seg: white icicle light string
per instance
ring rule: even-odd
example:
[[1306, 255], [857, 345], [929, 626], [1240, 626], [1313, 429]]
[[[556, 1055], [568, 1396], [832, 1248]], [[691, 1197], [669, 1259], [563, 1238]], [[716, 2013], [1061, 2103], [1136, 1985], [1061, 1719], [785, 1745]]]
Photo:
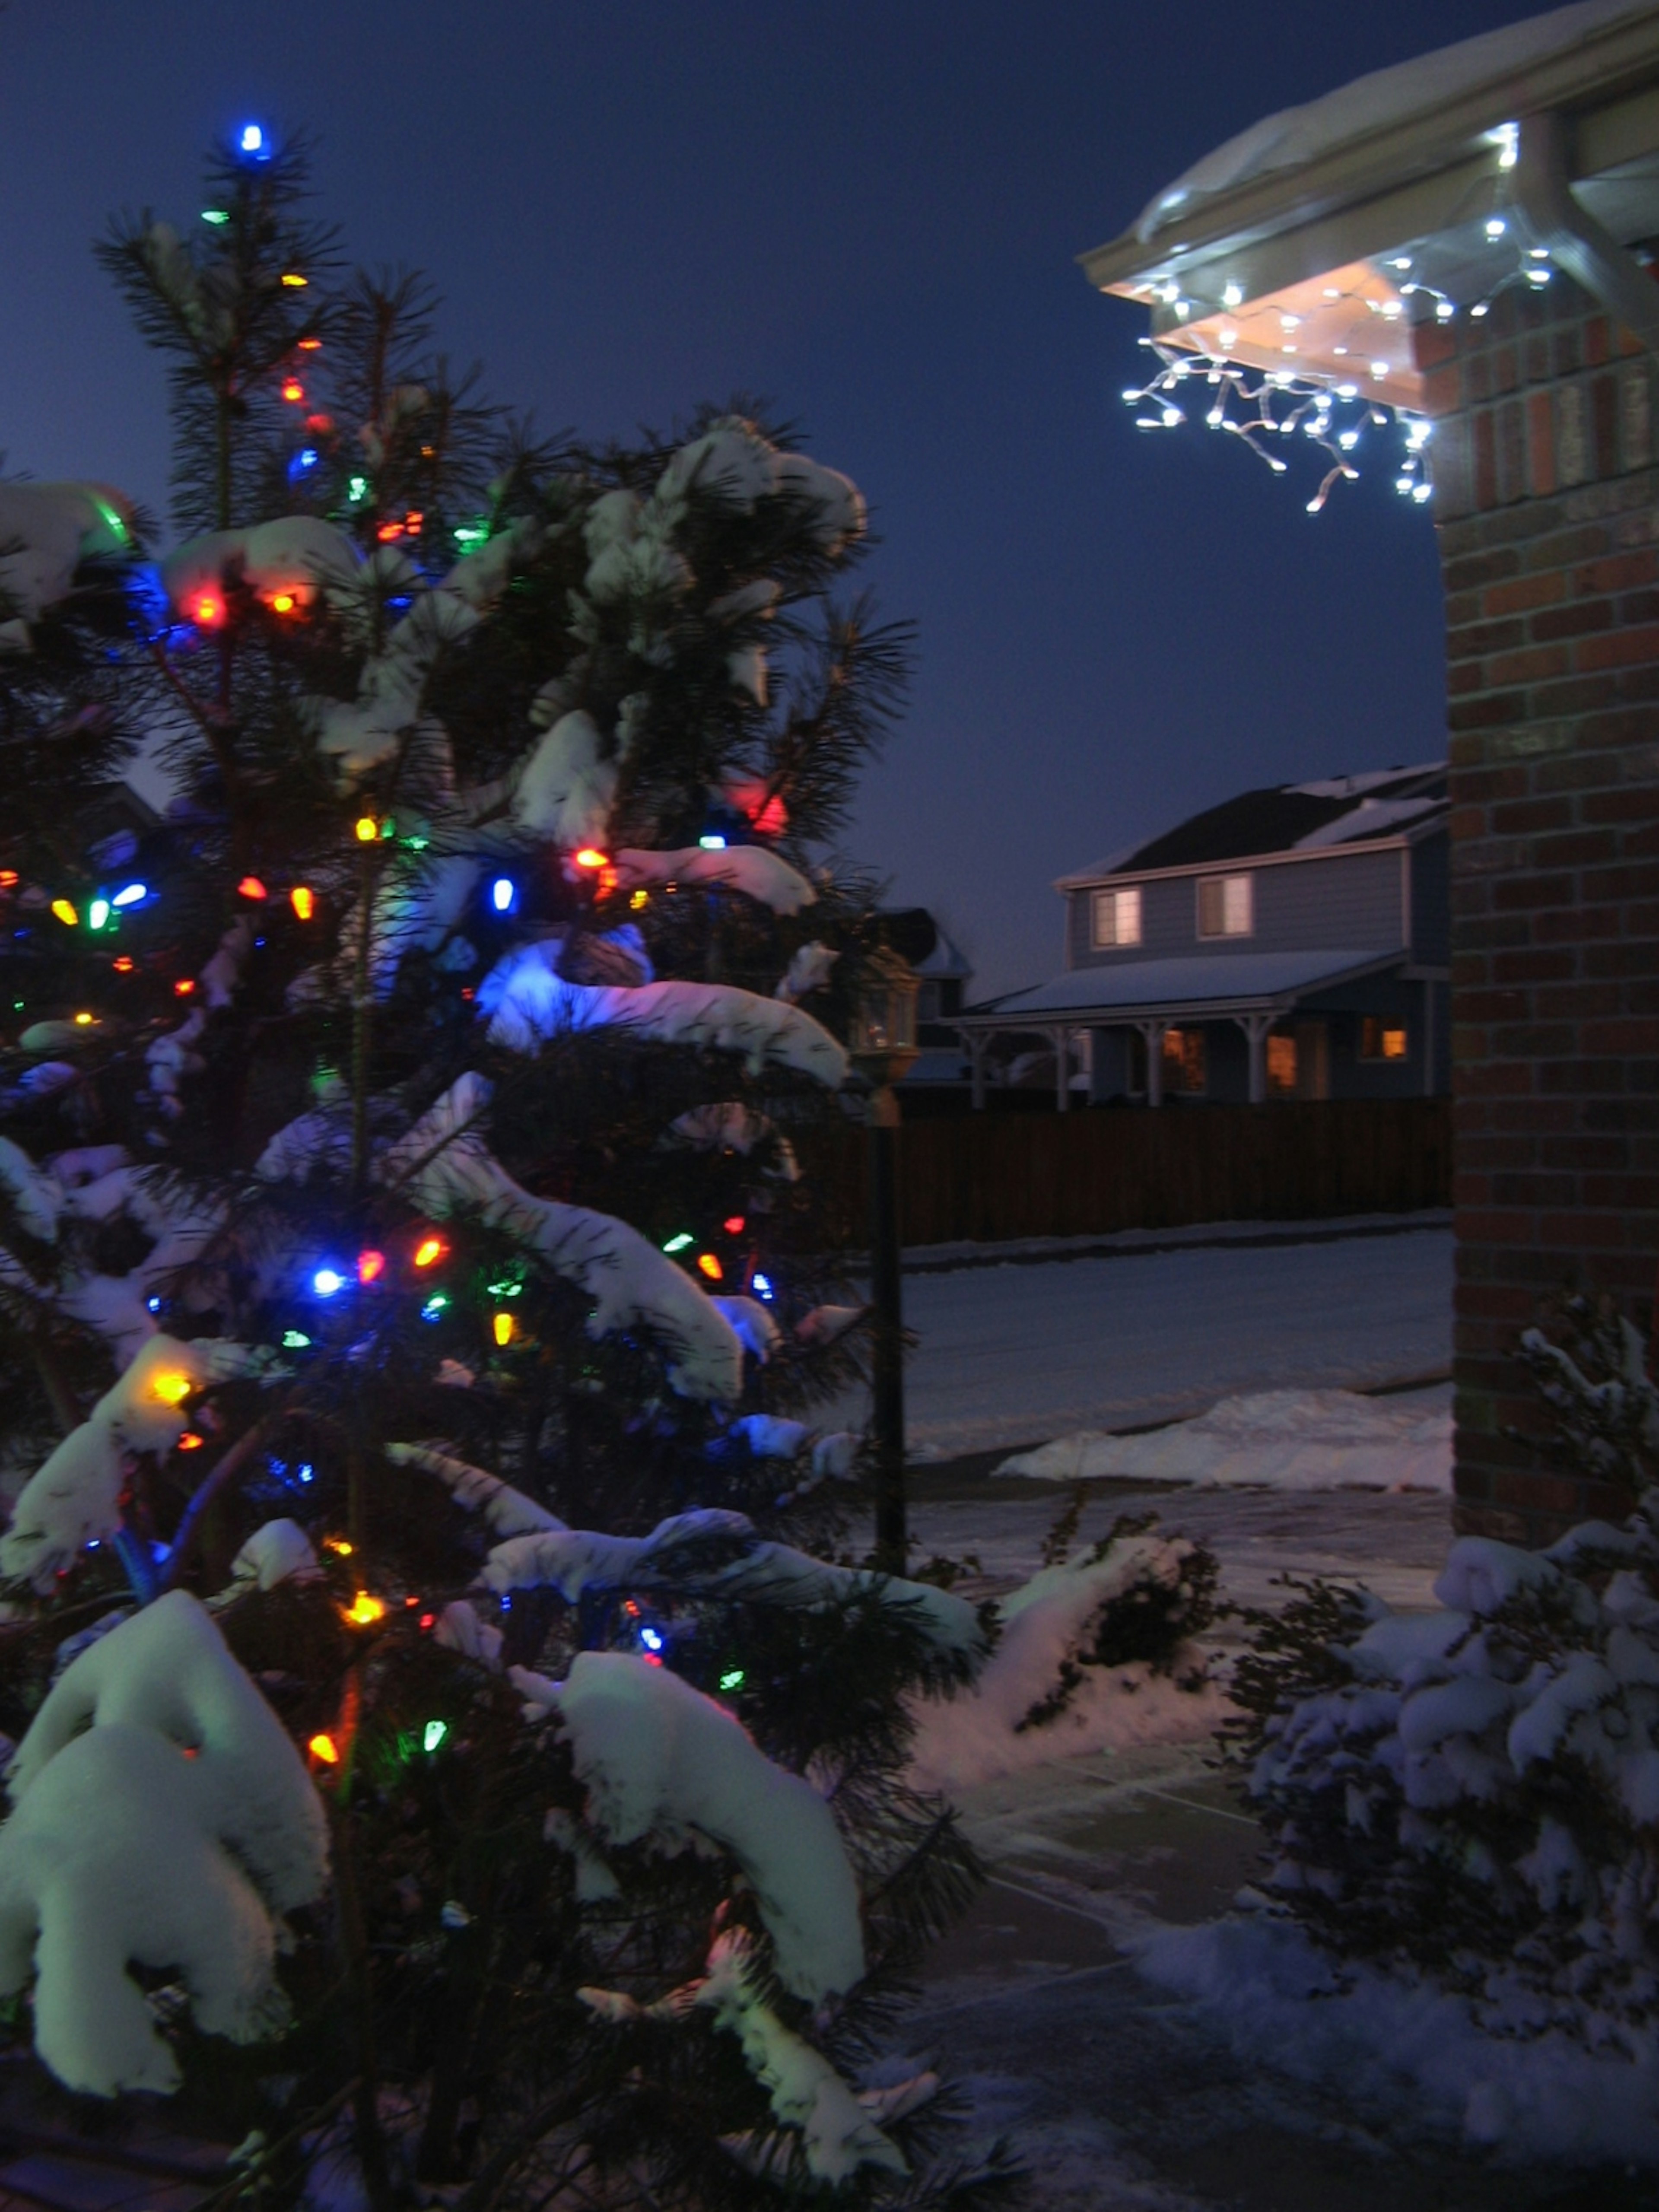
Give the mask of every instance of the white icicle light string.
[[[1339, 384], [1289, 369], [1250, 369], [1228, 355], [1190, 349], [1146, 335], [1138, 343], [1157, 356], [1160, 368], [1143, 385], [1123, 391], [1123, 401], [1137, 409], [1136, 427], [1145, 429], [1177, 428], [1189, 419], [1174, 397], [1182, 385], [1200, 377], [1215, 395], [1204, 417], [1206, 427], [1238, 435], [1277, 475], [1287, 472], [1288, 462], [1261, 441], [1303, 433], [1328, 456], [1328, 466], [1306, 509], [1317, 514], [1340, 480], [1357, 480], [1359, 471], [1352, 459], [1365, 427], [1401, 428], [1404, 447], [1394, 482], [1396, 493], [1421, 506], [1432, 496], [1427, 449], [1434, 426], [1429, 416], [1365, 390], [1359, 377]], [[1496, 211], [1484, 220], [1488, 243], [1513, 237], [1516, 261], [1467, 312], [1473, 320], [1484, 319], [1498, 296], [1516, 286], [1540, 290], [1553, 276], [1548, 248], [1524, 243], [1528, 227], [1510, 212]], [[1449, 325], [1461, 311], [1447, 294], [1414, 274], [1398, 286], [1400, 299], [1381, 304], [1368, 297], [1364, 304], [1391, 323], [1402, 313], [1405, 299], [1419, 295], [1432, 300], [1434, 321]], [[1190, 306], [1174, 283], [1164, 284], [1158, 295], [1184, 319]], [[1224, 289], [1223, 305], [1231, 313], [1243, 306], [1242, 288], [1231, 283]], [[1403, 274], [1414, 267], [1411, 254], [1385, 256], [1382, 265]], [[1501, 168], [1514, 167], [1513, 136], [1501, 140]], [[1387, 364], [1373, 362], [1371, 378], [1387, 374]], [[1222, 328], [1223, 345], [1237, 338], [1237, 331]], [[1288, 331], [1299, 319], [1287, 314], [1280, 319]]]
[[1365, 427], [1402, 426], [1406, 445], [1395, 477], [1395, 489], [1420, 505], [1430, 498], [1432, 489], [1425, 449], [1433, 427], [1428, 418], [1363, 392], [1358, 383], [1329, 386], [1288, 371], [1253, 371], [1224, 356], [1176, 349], [1156, 338], [1143, 337], [1139, 343], [1157, 356], [1161, 368], [1145, 386], [1123, 392], [1124, 402], [1145, 410], [1135, 416], [1138, 428], [1157, 429], [1181, 428], [1189, 418], [1172, 397], [1182, 385], [1200, 377], [1214, 395], [1204, 417], [1206, 427], [1236, 434], [1277, 474], [1287, 473], [1289, 463], [1263, 441], [1304, 434], [1329, 458], [1328, 466], [1307, 509], [1319, 514], [1337, 482], [1357, 479], [1359, 471], [1352, 459]]

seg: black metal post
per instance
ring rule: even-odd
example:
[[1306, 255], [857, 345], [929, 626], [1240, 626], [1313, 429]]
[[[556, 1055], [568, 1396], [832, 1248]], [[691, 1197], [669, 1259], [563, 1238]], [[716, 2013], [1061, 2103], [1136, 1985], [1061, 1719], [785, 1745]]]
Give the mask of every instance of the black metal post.
[[904, 1480], [905, 1449], [902, 1363], [902, 1275], [898, 1199], [898, 1140], [901, 1109], [891, 1086], [882, 1085], [874, 1090], [870, 1109], [871, 1271], [873, 1316], [872, 1425], [875, 1450], [876, 1564], [884, 1572], [903, 1574], [908, 1547]]

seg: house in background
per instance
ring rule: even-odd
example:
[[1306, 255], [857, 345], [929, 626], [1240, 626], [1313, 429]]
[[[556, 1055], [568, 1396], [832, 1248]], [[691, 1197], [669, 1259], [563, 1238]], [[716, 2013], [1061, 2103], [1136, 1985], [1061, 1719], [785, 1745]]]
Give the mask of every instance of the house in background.
[[966, 1084], [969, 1071], [958, 1024], [973, 975], [972, 964], [928, 908], [917, 907], [884, 911], [879, 915], [883, 941], [908, 964], [919, 983], [916, 1014], [919, 1055], [900, 1089]]
[[1057, 1106], [1070, 1103], [1078, 1046], [1091, 1102], [1179, 1097], [1234, 1103], [1433, 1095], [1449, 1089], [1449, 841], [1446, 767], [1443, 762], [1249, 792], [1059, 881], [1065, 904], [1066, 969], [1049, 981], [966, 1010], [957, 1023], [969, 1056], [975, 1106], [985, 1103], [988, 1056], [999, 1038], [1045, 1039], [1054, 1060]]

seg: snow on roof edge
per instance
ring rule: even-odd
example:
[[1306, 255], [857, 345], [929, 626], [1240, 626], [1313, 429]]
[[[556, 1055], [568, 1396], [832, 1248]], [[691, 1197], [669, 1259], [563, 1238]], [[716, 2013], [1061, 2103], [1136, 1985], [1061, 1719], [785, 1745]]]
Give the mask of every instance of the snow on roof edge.
[[1202, 204], [1272, 173], [1305, 166], [1341, 144], [1504, 81], [1604, 28], [1632, 17], [1659, 12], [1653, 0], [1574, 0], [1572, 3], [1366, 74], [1313, 100], [1260, 119], [1201, 158], [1153, 197], [1134, 222], [1133, 234], [1145, 245]]

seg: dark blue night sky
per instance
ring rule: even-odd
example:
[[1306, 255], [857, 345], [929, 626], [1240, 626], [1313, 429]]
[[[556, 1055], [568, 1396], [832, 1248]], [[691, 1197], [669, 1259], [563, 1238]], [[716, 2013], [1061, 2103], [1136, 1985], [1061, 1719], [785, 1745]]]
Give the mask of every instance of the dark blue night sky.
[[1393, 0], [1387, 7], [1203, 0], [281, 0], [218, 8], [163, 0], [15, 0], [0, 16], [0, 447], [10, 471], [106, 478], [160, 508], [167, 475], [161, 370], [131, 333], [87, 249], [111, 209], [148, 205], [183, 226], [195, 218], [200, 149], [246, 115], [307, 128], [319, 141], [322, 200], [359, 259], [424, 266], [446, 295], [441, 336], [453, 356], [483, 359], [495, 395], [592, 437], [671, 424], [700, 398], [758, 392], [807, 428], [812, 451], [865, 488], [883, 540], [869, 567], [885, 611], [918, 619], [922, 657], [909, 718], [867, 787], [849, 848], [959, 931], [988, 990], [1033, 981], [1061, 965], [1054, 876], [1243, 787], [1433, 757], [1443, 744], [1440, 598], [1430, 521], [1395, 497], [1382, 469], [1310, 519], [1299, 492], [1230, 440], [1136, 434], [1118, 392], [1135, 374], [1141, 315], [1088, 290], [1073, 258], [1122, 229], [1160, 185], [1258, 116], [1526, 12], [1515, 0]]

